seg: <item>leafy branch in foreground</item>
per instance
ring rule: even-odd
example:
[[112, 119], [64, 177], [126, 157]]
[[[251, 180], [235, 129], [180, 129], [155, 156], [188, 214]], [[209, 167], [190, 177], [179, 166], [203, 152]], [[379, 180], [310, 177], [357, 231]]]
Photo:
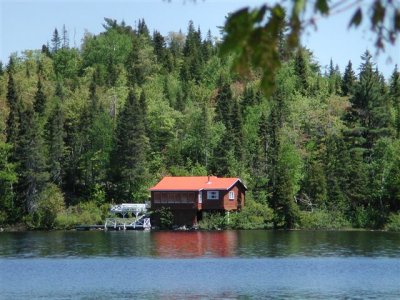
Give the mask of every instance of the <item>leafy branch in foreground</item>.
[[[247, 7], [239, 10], [228, 17], [225, 26], [225, 34], [221, 49], [222, 54], [232, 53], [236, 54], [234, 68], [243, 75], [248, 75], [252, 66], [262, 72], [261, 85], [266, 95], [270, 95], [274, 89], [274, 75], [280, 66], [283, 59], [280, 46], [282, 42], [283, 32], [288, 31], [285, 42], [288, 49], [293, 50], [298, 48], [301, 33], [310, 25], [316, 27], [318, 17], [335, 15], [351, 9], [355, 9], [348, 26], [360, 27], [364, 19], [369, 19], [370, 29], [376, 36], [375, 44], [378, 51], [384, 50], [387, 43], [394, 45], [400, 32], [400, 3], [390, 0], [376, 0], [366, 6], [364, 5], [365, 1], [357, 0], [338, 0], [331, 3], [327, 0], [316, 0], [311, 10], [309, 2], [304, 0], [292, 0], [288, 8], [280, 3], [271, 6], [266, 4], [254, 9]], [[310, 12], [313, 11], [309, 17]]]

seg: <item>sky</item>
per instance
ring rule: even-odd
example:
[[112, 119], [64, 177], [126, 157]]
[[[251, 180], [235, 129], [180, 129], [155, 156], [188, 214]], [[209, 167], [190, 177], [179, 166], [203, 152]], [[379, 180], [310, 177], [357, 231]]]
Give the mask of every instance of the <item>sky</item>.
[[[179, 31], [186, 32], [188, 21], [193, 20], [195, 27], [199, 26], [204, 35], [210, 29], [213, 35], [219, 38], [219, 31], [218, 27], [223, 25], [227, 14], [246, 6], [259, 6], [268, 0], [199, 0], [195, 1], [187, 0], [41, 0], [0, 0], [0, 60], [6, 64], [10, 55], [17, 51], [19, 55], [24, 50], [40, 49], [43, 44], [50, 42], [52, 34], [56, 27], [60, 32], [64, 24], [69, 33], [70, 45], [79, 47], [85, 31], [95, 34], [102, 32], [105, 17], [115, 19], [120, 22], [124, 20], [126, 24], [134, 27], [138, 20], [143, 18], [151, 31], [158, 30], [164, 35], [172, 31]], [[372, 33], [364, 28], [348, 29], [348, 24], [351, 17], [351, 11], [317, 20], [318, 30], [310, 28], [302, 35], [302, 44], [312, 51], [316, 60], [321, 66], [323, 71], [329, 64], [331, 58], [343, 71], [349, 60], [353, 62], [353, 68], [357, 71], [361, 61], [360, 57], [368, 48], [374, 56], [380, 71], [389, 79], [395, 64], [400, 65], [400, 40], [396, 45], [387, 47], [386, 51], [377, 55]]]

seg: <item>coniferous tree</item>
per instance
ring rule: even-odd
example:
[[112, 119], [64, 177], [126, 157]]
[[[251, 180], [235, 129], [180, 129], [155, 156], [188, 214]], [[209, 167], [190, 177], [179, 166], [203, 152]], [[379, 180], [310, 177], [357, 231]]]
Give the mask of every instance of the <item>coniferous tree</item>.
[[64, 114], [63, 109], [60, 103], [57, 103], [54, 109], [50, 115], [48, 121], [46, 125], [46, 137], [48, 164], [48, 172], [50, 176], [50, 181], [61, 187], [63, 182], [64, 171], [63, 166], [65, 152], [64, 135]]
[[233, 102], [231, 116], [230, 125], [231, 123], [231, 133], [230, 133], [233, 144], [235, 154], [236, 158], [240, 161], [244, 160], [243, 154], [244, 156], [243, 142], [244, 138], [243, 133], [243, 121], [240, 104], [238, 100], [234, 100]]
[[52, 52], [54, 53], [58, 51], [61, 47], [61, 39], [58, 32], [57, 28], [55, 28], [51, 41], [52, 43]]
[[0, 212], [5, 213], [7, 218], [5, 221], [3, 218], [3, 222], [15, 222], [18, 214], [17, 209], [14, 202], [15, 196], [14, 186], [17, 180], [16, 165], [15, 163], [12, 163], [12, 146], [0, 140]]
[[165, 65], [166, 63], [166, 44], [165, 39], [158, 31], [154, 31], [153, 36], [154, 52], [155, 56], [156, 54], [157, 60], [160, 64]]
[[41, 79], [39, 75], [39, 79], [37, 85], [37, 89], [34, 100], [34, 111], [41, 117], [44, 115], [46, 107], [47, 100], [43, 90], [42, 80]]
[[19, 163], [18, 168], [18, 184], [17, 188], [19, 204], [22, 209], [23, 214], [31, 213], [35, 210], [39, 195], [44, 190], [49, 178], [46, 168], [44, 145], [37, 118], [32, 107], [30, 105], [21, 115], [21, 120], [18, 140], [16, 146], [16, 157]]
[[69, 40], [68, 33], [66, 29], [65, 24], [63, 25], [62, 34], [62, 48], [67, 49], [69, 48]]
[[352, 68], [352, 64], [350, 60], [347, 65], [343, 76], [341, 88], [343, 97], [344, 96], [347, 96], [353, 93], [353, 91], [356, 81], [356, 77], [354, 72]]
[[221, 76], [218, 83], [218, 93], [216, 97], [216, 121], [222, 122], [226, 126], [227, 131], [231, 130], [231, 120], [232, 106], [233, 98], [231, 89], [229, 83], [224, 79]]
[[144, 19], [143, 18], [138, 20], [138, 26], [137, 30], [139, 37], [140, 35], [145, 37], [148, 38], [150, 37], [150, 33], [148, 28], [146, 24]]
[[400, 139], [400, 73], [397, 69], [397, 65], [396, 65], [391, 76], [390, 81], [389, 94], [392, 100], [392, 104], [394, 108], [395, 112], [395, 123], [396, 137]]
[[132, 201], [144, 201], [143, 197], [147, 194], [146, 189], [146, 182], [147, 172], [146, 157], [149, 146], [144, 124], [143, 112], [133, 90], [131, 90], [127, 99], [124, 107], [119, 117], [116, 132], [115, 148], [113, 154], [113, 181], [116, 188], [114, 192], [115, 197], [118, 197], [118, 201], [128, 202]]
[[308, 83], [308, 74], [306, 61], [304, 55], [303, 50], [299, 49], [296, 54], [295, 59], [295, 74], [297, 75], [298, 87], [302, 94], [306, 94], [306, 92], [308, 89], [309, 84]]
[[16, 141], [18, 136], [19, 116], [19, 105], [17, 93], [11, 66], [8, 72], [7, 98], [7, 102], [9, 107], [9, 113], [6, 124], [6, 142], [10, 144], [15, 146]]

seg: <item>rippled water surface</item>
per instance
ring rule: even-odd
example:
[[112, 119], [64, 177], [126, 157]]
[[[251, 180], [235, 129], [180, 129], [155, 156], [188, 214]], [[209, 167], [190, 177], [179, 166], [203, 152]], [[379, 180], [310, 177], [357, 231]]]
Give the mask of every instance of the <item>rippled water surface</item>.
[[400, 233], [354, 231], [344, 232], [320, 231], [231, 231], [209, 232], [144, 232], [140, 231], [114, 232], [93, 231], [89, 232], [50, 232], [0, 233], [0, 299], [215, 299], [400, 299]]

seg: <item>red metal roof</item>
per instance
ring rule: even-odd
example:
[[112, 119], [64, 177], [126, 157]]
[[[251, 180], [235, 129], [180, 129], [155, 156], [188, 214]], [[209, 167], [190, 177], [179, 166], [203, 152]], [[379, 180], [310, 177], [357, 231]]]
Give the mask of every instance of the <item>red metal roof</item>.
[[237, 181], [241, 182], [245, 188], [246, 188], [239, 178], [219, 178], [215, 176], [204, 176], [182, 177], [178, 177], [166, 176], [158, 183], [154, 187], [150, 188], [150, 191], [181, 191], [179, 190], [187, 191], [210, 190], [227, 190], [231, 188]]

